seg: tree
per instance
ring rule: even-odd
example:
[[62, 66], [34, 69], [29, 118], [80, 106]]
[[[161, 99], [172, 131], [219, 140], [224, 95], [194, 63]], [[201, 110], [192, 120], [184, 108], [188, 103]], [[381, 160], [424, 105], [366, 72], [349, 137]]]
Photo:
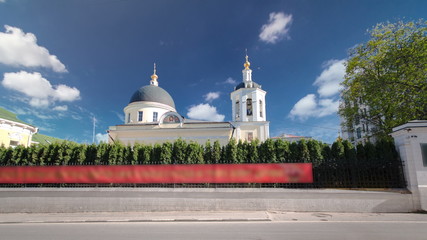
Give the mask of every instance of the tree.
[[180, 138], [173, 143], [173, 149], [172, 158], [173, 164], [184, 164], [186, 156], [186, 151], [187, 143], [183, 140]]
[[222, 151], [221, 146], [218, 140], [216, 140], [213, 145], [212, 150], [212, 158], [211, 160], [213, 164], [217, 164], [220, 163], [221, 159], [221, 153]]
[[206, 164], [211, 164], [212, 162], [212, 147], [209, 139], [208, 139], [205, 144], [204, 149], [203, 157]]
[[289, 160], [289, 142], [279, 138], [275, 142], [276, 157], [278, 162], [285, 162]]
[[259, 144], [259, 140], [257, 139], [256, 139], [247, 144], [247, 162], [250, 163], [259, 163], [260, 161], [258, 151]]
[[171, 164], [172, 162], [172, 152], [173, 146], [170, 142], [166, 142], [162, 144], [160, 154], [160, 163], [163, 164]]
[[427, 22], [420, 20], [416, 22], [409, 22], [385, 23], [379, 24], [369, 31], [370, 35], [370, 40], [351, 49], [347, 63], [345, 79], [343, 83], [344, 88], [342, 92], [343, 103], [340, 109], [340, 114], [346, 121], [347, 128], [353, 132], [353, 122], [360, 122], [376, 127], [369, 130], [372, 134], [380, 138], [386, 138], [394, 127], [415, 119], [427, 119]]
[[236, 163], [237, 161], [237, 144], [235, 139], [233, 138], [232, 137], [227, 145], [226, 144], [225, 151], [225, 162], [223, 163]]
[[310, 159], [310, 154], [306, 140], [302, 139], [299, 141], [298, 141], [299, 159], [300, 160], [305, 163], [307, 163], [311, 162]]
[[308, 139], [307, 145], [311, 161], [312, 162], [314, 166], [319, 166], [323, 161], [322, 150], [321, 143], [318, 141], [311, 139], [309, 141]]
[[275, 163], [277, 162], [276, 159], [275, 142], [271, 139], [267, 139], [267, 140], [260, 144], [259, 148], [260, 150], [260, 159], [262, 163]]
[[240, 139], [237, 144], [237, 152], [236, 157], [237, 155], [236, 162], [233, 163], [244, 163], [246, 161], [247, 157], [246, 141], [244, 142]]
[[199, 144], [196, 142], [192, 141], [187, 145], [186, 152], [186, 164], [202, 164], [204, 163], [203, 156], [203, 147]]

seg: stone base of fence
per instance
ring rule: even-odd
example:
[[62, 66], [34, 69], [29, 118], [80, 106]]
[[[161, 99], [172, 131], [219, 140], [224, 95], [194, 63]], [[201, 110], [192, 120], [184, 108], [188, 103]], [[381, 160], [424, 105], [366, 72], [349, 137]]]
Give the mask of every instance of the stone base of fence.
[[402, 160], [404, 168], [404, 173], [407, 184], [407, 188], [412, 192], [415, 207], [423, 211], [427, 211], [427, 120], [414, 120], [393, 129], [392, 135], [394, 139], [396, 147]]
[[0, 192], [0, 213], [65, 213], [88, 212], [131, 212], [136, 211], [140, 212], [169, 211], [285, 211], [308, 212], [365, 212], [380, 213], [403, 212], [413, 212], [418, 210], [414, 204], [413, 195], [402, 191], [372, 191], [325, 189], [254, 189], [250, 188], [244, 189], [216, 189], [208, 188], [196, 189], [146, 188], [86, 188], [82, 189], [68, 188], [27, 188], [15, 189], [2, 188]]

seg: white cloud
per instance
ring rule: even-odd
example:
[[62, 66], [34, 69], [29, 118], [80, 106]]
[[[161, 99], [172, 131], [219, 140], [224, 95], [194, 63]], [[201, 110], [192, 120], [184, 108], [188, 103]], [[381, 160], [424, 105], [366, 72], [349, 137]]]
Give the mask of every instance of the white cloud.
[[212, 101], [219, 98], [220, 94], [220, 92], [211, 92], [207, 93], [205, 96], [204, 94], [205, 101], [209, 102], [213, 102]]
[[215, 121], [219, 122], [224, 120], [225, 116], [217, 113], [217, 108], [208, 104], [200, 104], [195, 106], [191, 106], [188, 111], [187, 116], [190, 118], [200, 120]]
[[61, 106], [57, 106], [53, 108], [53, 110], [58, 111], [67, 111], [68, 110], [68, 106], [67, 105], [63, 105]]
[[332, 114], [337, 113], [339, 103], [338, 100], [328, 99], [321, 99], [317, 100], [315, 94], [308, 94], [297, 102], [294, 106], [290, 112], [289, 116], [294, 119], [296, 117], [302, 120], [304, 120], [310, 117], [324, 117]]
[[30, 98], [29, 103], [31, 106], [38, 107], [47, 107], [52, 104], [56, 101], [60, 101], [71, 102], [80, 99], [80, 92], [77, 88], [73, 87], [69, 87], [65, 85], [52, 86], [50, 82], [46, 79], [38, 72], [30, 73], [23, 71], [15, 73], [5, 73], [2, 81], [2, 85], [7, 88], [20, 92]]
[[345, 73], [345, 66], [344, 64], [346, 60], [331, 60], [323, 64], [323, 72], [318, 76], [313, 84], [318, 87], [317, 93], [320, 95], [318, 100], [315, 94], [308, 94], [297, 102], [289, 113], [289, 117], [293, 119], [298, 118], [302, 120], [312, 117], [318, 118], [323, 117], [337, 113], [339, 105], [338, 95], [339, 95], [341, 88], [340, 83], [343, 81]]
[[228, 77], [225, 81], [219, 82], [214, 83], [217, 85], [225, 85], [223, 84], [236, 85], [237, 83], [237, 81], [230, 77]]
[[345, 65], [344, 67], [345, 60], [332, 60], [325, 63], [323, 72], [316, 79], [314, 83], [315, 86], [318, 86], [318, 94], [322, 97], [328, 97], [336, 95], [340, 92], [341, 88], [340, 83], [343, 81], [345, 73]]
[[108, 133], [105, 134], [97, 133], [95, 137], [96, 138], [96, 142], [98, 143], [105, 142], [103, 143], [108, 143]]
[[230, 77], [229, 78], [228, 77], [224, 83], [233, 85], [238, 83], [237, 82], [237, 81]]
[[25, 33], [19, 28], [9, 26], [5, 25], [6, 32], [0, 32], [0, 63], [13, 66], [36, 67], [43, 67], [50, 68], [56, 72], [67, 72], [67, 70], [63, 63], [61, 63], [55, 55], [51, 55], [46, 48], [38, 45], [36, 36], [31, 33]]
[[66, 85], [61, 84], [57, 86], [56, 85], [56, 89], [54, 89], [54, 92], [53, 97], [56, 99], [54, 100], [70, 102], [80, 99], [80, 92], [77, 88], [73, 87], [66, 86]]
[[288, 15], [281, 12], [277, 13], [273, 12], [269, 14], [269, 19], [268, 23], [263, 25], [261, 29], [261, 33], [259, 35], [260, 40], [264, 42], [274, 44], [280, 40], [284, 38], [289, 38], [288, 34], [290, 26], [292, 22], [292, 15]]

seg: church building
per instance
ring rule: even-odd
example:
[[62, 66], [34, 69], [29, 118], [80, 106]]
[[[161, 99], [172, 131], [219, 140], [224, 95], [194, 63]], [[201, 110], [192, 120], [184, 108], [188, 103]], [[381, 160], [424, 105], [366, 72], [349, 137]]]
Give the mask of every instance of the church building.
[[232, 121], [226, 122], [216, 122], [187, 119], [177, 112], [175, 108], [175, 102], [168, 92], [159, 86], [158, 77], [156, 73], [156, 67], [154, 64], [154, 72], [148, 85], [142, 87], [135, 92], [131, 97], [128, 105], [124, 108], [125, 118], [125, 123], [114, 126], [110, 126], [108, 131], [110, 143], [118, 141], [126, 145], [134, 145], [135, 143], [146, 144], [151, 144], [167, 142], [172, 142], [180, 138], [186, 141], [193, 141], [203, 144], [208, 140], [212, 142], [218, 140], [221, 145], [226, 145], [231, 138], [235, 138], [236, 140], [251, 141], [257, 139], [264, 141], [269, 138], [269, 123], [266, 118], [266, 104], [265, 99], [266, 91], [262, 90], [260, 85], [252, 81], [252, 72], [248, 59], [248, 55], [242, 71], [243, 77], [242, 82], [237, 85], [231, 93]]

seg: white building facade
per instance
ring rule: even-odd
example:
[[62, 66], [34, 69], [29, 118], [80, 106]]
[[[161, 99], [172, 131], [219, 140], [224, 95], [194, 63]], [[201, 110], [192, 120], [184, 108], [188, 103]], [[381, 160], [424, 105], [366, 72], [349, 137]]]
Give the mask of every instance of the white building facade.
[[266, 119], [265, 92], [258, 84], [252, 81], [252, 70], [248, 67], [250, 66], [247, 55], [243, 71], [243, 81], [235, 87], [235, 90], [231, 93], [232, 107], [232, 121], [228, 122], [215, 122], [187, 119], [178, 113], [175, 108], [175, 102], [169, 93], [159, 86], [155, 65], [153, 74], [151, 77], [150, 84], [142, 87], [133, 94], [128, 105], [124, 108], [125, 120], [124, 124], [109, 127], [109, 142], [114, 142], [118, 141], [126, 145], [134, 145], [135, 143], [146, 144], [153, 144], [167, 142], [172, 142], [178, 139], [197, 142], [203, 144], [207, 141], [219, 141], [221, 145], [226, 145], [231, 138], [244, 141], [252, 141], [256, 139], [264, 142], [269, 136], [269, 123]]

